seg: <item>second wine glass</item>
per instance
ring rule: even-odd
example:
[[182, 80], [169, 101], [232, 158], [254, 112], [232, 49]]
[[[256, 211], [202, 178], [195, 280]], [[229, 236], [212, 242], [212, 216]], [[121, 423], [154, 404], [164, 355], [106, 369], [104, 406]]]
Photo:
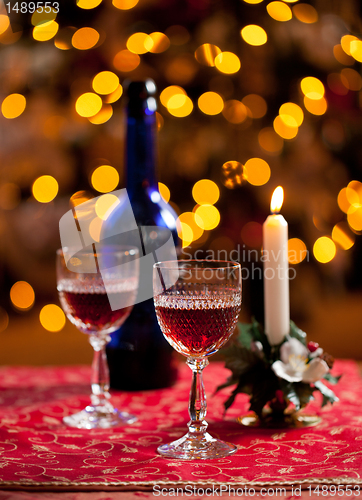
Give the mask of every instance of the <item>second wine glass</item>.
[[158, 262], [154, 266], [154, 300], [157, 317], [162, 331], [165, 337], [175, 350], [187, 357], [187, 363], [193, 373], [189, 404], [189, 414], [191, 419], [188, 425], [189, 429], [188, 433], [177, 441], [159, 446], [157, 451], [163, 456], [187, 460], [217, 458], [236, 452], [236, 446], [214, 438], [206, 431], [208, 425], [205, 420], [206, 412], [206, 396], [201, 372], [208, 363], [208, 357], [218, 351], [229, 339], [235, 328], [241, 306], [241, 271], [240, 264], [233, 262], [209, 261], [180, 261]]
[[94, 350], [91, 380], [91, 404], [78, 413], [63, 418], [65, 425], [78, 428], [108, 428], [127, 423], [132, 423], [137, 420], [135, 416], [123, 411], [116, 410], [110, 402], [109, 385], [109, 373], [105, 349], [106, 344], [110, 341], [110, 334], [117, 329], [126, 319], [130, 313], [137, 293], [138, 282], [139, 262], [137, 249], [112, 246], [105, 246], [97, 245], [97, 251], [94, 247], [75, 252], [71, 258], [66, 260], [63, 254], [73, 254], [70, 249], [58, 250], [57, 255], [57, 286], [61, 304], [69, 320], [81, 331], [89, 335], [89, 341]]

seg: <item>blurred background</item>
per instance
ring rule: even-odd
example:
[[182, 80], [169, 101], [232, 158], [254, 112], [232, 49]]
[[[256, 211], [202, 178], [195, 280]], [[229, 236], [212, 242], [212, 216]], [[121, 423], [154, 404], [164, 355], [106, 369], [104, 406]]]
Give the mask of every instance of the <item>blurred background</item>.
[[262, 224], [268, 215], [271, 196], [275, 186], [282, 185], [286, 194], [282, 212], [289, 224], [290, 265], [296, 277], [290, 283], [292, 319], [315, 341], [335, 356], [362, 359], [362, 268], [360, 259], [362, 242], [362, 3], [358, 0], [263, 1], [258, 0], [62, 0], [47, 14], [32, 11], [33, 3], [0, 3], [0, 285], [0, 364], [54, 364], [89, 363], [93, 354], [86, 338], [65, 320], [57, 299], [54, 262], [55, 251], [60, 245], [58, 219], [72, 207], [88, 199], [124, 186], [124, 80], [153, 77], [159, 92], [158, 128], [160, 193], [177, 210], [184, 255], [207, 256], [211, 249], [219, 258], [239, 259], [245, 267], [243, 320], [264, 319], [260, 255], [262, 243]]

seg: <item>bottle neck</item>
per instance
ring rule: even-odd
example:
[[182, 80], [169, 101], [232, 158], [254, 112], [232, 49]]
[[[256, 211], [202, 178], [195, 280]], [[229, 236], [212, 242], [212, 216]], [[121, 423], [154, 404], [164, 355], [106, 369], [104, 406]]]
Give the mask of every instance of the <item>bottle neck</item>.
[[126, 167], [126, 173], [128, 194], [132, 197], [137, 193], [138, 194], [147, 192], [149, 188], [158, 190], [156, 167], [157, 152], [156, 149], [156, 126], [155, 113], [138, 117], [128, 116], [127, 121]]

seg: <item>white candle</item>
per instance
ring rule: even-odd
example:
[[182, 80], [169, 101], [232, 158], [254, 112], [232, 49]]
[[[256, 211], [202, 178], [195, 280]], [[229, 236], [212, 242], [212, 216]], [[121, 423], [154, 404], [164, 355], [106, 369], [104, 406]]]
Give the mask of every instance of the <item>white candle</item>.
[[283, 216], [279, 214], [283, 201], [284, 196], [282, 187], [278, 185], [273, 194], [271, 204], [271, 210], [272, 214], [267, 218], [263, 225], [263, 250], [264, 272], [264, 294], [265, 332], [271, 345], [276, 345], [281, 343], [290, 330], [289, 284], [288, 267], [288, 225]]

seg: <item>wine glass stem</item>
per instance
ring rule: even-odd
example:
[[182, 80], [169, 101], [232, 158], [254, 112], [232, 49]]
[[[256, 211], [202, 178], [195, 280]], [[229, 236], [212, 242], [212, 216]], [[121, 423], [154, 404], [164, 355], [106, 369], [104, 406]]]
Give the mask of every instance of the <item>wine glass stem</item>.
[[93, 406], [105, 406], [109, 405], [108, 401], [110, 397], [109, 390], [109, 372], [105, 348], [110, 339], [109, 335], [90, 335], [89, 341], [94, 350], [91, 377], [91, 386], [92, 390], [91, 399]]
[[191, 419], [188, 424], [189, 430], [189, 434], [198, 439], [202, 438], [206, 432], [208, 423], [204, 420], [207, 410], [206, 395], [203, 381], [202, 372], [204, 368], [209, 363], [207, 358], [196, 359], [188, 357], [187, 362], [193, 373], [192, 383], [191, 387], [189, 403], [189, 414]]

